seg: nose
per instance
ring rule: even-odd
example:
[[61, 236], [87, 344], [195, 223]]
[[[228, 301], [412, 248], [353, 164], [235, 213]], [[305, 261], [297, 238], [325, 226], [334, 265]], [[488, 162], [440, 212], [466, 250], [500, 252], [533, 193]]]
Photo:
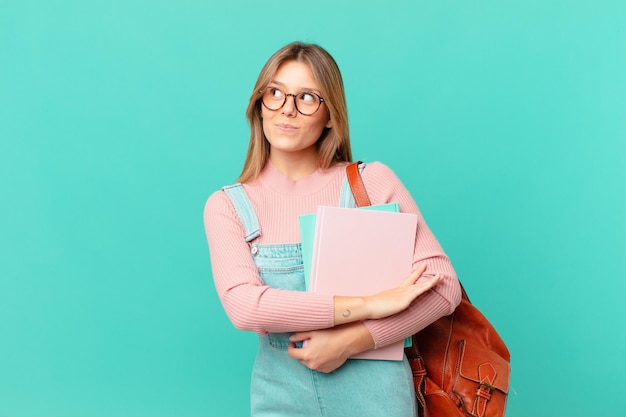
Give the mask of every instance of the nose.
[[295, 116], [297, 112], [295, 101], [295, 95], [291, 94], [287, 94], [285, 98], [285, 102], [282, 107], [281, 112], [283, 115], [290, 116]]

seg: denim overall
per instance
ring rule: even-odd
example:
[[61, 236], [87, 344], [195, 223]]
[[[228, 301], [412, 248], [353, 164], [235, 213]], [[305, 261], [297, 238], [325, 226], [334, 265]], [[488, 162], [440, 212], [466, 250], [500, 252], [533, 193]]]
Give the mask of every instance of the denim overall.
[[[259, 337], [259, 347], [251, 378], [251, 417], [295, 417], [299, 416], [342, 417], [415, 417], [416, 411], [412, 374], [406, 358], [402, 361], [349, 360], [337, 370], [327, 374], [311, 370], [287, 355], [290, 333], [272, 333]], [[300, 244], [282, 244], [262, 245], [251, 243], [251, 254], [265, 284], [275, 288], [293, 291], [305, 291], [302, 254]], [[250, 243], [260, 235], [260, 226], [252, 206], [242, 186], [236, 185], [224, 187], [245, 229], [246, 240]], [[346, 179], [344, 179], [339, 206], [344, 207], [355, 207], [355, 202]]]

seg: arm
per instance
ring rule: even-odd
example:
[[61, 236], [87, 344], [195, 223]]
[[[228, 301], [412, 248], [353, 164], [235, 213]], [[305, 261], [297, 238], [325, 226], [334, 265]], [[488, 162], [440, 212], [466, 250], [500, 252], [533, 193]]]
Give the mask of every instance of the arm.
[[440, 318], [453, 312], [461, 301], [461, 289], [455, 272], [448, 258], [425, 222], [418, 207], [409, 192], [391, 169], [380, 163], [371, 163], [363, 172], [363, 179], [373, 205], [395, 201], [399, 202], [402, 212], [414, 213], [418, 215], [418, 221], [413, 260], [414, 265], [425, 263], [429, 266], [424, 273], [422, 278], [429, 278], [437, 274], [443, 275], [443, 280], [439, 285], [413, 302], [409, 308], [394, 316], [379, 320], [368, 320], [363, 322], [370, 332], [376, 347], [381, 347], [402, 339], [416, 333]]
[[[289, 355], [311, 369], [323, 372], [331, 372], [338, 368], [350, 357], [375, 347], [374, 339], [366, 326], [361, 321], [337, 326], [332, 328], [296, 333], [290, 337], [291, 342], [307, 341], [306, 346], [297, 349], [294, 342], [289, 348]], [[433, 279], [424, 279], [414, 285], [413, 284], [427, 267], [423, 265], [418, 268], [403, 282], [402, 286], [409, 286], [422, 287], [420, 294], [426, 293], [440, 282], [442, 277], [438, 275]], [[392, 294], [395, 290], [381, 293], [369, 299], [381, 302], [385, 293]], [[387, 301], [397, 304], [399, 299], [390, 295]]]
[[338, 325], [370, 319], [375, 319], [394, 314], [405, 308], [418, 296], [439, 282], [435, 279], [414, 283], [421, 272], [410, 275], [401, 286], [369, 297], [351, 297], [333, 296], [297, 291], [287, 291], [266, 286], [260, 277], [251, 256], [249, 246], [243, 238], [244, 232], [236, 214], [224, 192], [216, 192], [209, 199], [205, 207], [204, 216], [205, 227], [210, 250], [213, 275], [218, 295], [228, 316], [238, 329], [252, 331], [262, 334], [273, 332], [303, 331], [328, 328]]
[[[427, 264], [428, 268], [423, 275], [423, 279], [428, 279], [439, 273], [443, 276], [442, 282], [435, 288], [415, 300], [409, 308], [393, 316], [377, 320], [367, 320], [350, 326], [362, 331], [348, 331], [344, 327], [331, 332], [323, 330], [316, 332], [298, 333], [292, 340], [312, 339], [313, 343], [306, 345], [311, 348], [309, 352], [292, 352], [292, 356], [303, 361], [306, 365], [313, 364], [317, 370], [326, 369], [338, 362], [332, 355], [323, 356], [323, 352], [338, 352], [350, 356], [372, 348], [385, 346], [416, 333], [441, 317], [452, 313], [460, 301], [461, 291], [456, 275], [447, 257], [425, 222], [417, 206], [407, 190], [391, 170], [380, 163], [372, 163], [363, 171], [363, 179], [373, 205], [391, 202], [399, 202], [403, 212], [418, 214], [418, 222], [413, 259], [414, 265]], [[319, 347], [321, 351], [313, 351], [313, 347]], [[314, 343], [316, 338], [321, 343]]]
[[218, 191], [209, 197], [204, 210], [204, 224], [209, 247], [213, 277], [217, 292], [227, 315], [236, 328], [263, 334], [270, 332], [283, 332], [298, 329], [307, 330], [332, 327], [334, 322], [333, 296], [281, 290], [264, 285], [250, 252], [250, 247], [243, 237], [244, 231], [239, 219], [224, 191]]

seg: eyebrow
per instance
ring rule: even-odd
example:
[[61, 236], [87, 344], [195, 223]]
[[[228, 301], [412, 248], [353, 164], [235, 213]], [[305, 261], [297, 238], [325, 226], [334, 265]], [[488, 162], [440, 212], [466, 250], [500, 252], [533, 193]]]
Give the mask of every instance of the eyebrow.
[[[304, 87], [300, 90], [303, 91], [308, 91], [315, 92], [319, 94], [320, 94], [320, 91], [318, 89], [314, 88], [306, 87]], [[272, 80], [268, 83], [271, 84], [277, 84], [277, 85], [285, 87], [285, 84], [279, 81], [273, 80]]]

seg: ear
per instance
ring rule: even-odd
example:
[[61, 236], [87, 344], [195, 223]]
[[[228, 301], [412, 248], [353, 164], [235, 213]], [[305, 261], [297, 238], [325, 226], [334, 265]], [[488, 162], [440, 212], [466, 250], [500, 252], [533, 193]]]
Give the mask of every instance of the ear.
[[332, 122], [332, 121], [329, 117], [329, 119], [325, 126], [327, 128], [331, 128], [333, 127]]

